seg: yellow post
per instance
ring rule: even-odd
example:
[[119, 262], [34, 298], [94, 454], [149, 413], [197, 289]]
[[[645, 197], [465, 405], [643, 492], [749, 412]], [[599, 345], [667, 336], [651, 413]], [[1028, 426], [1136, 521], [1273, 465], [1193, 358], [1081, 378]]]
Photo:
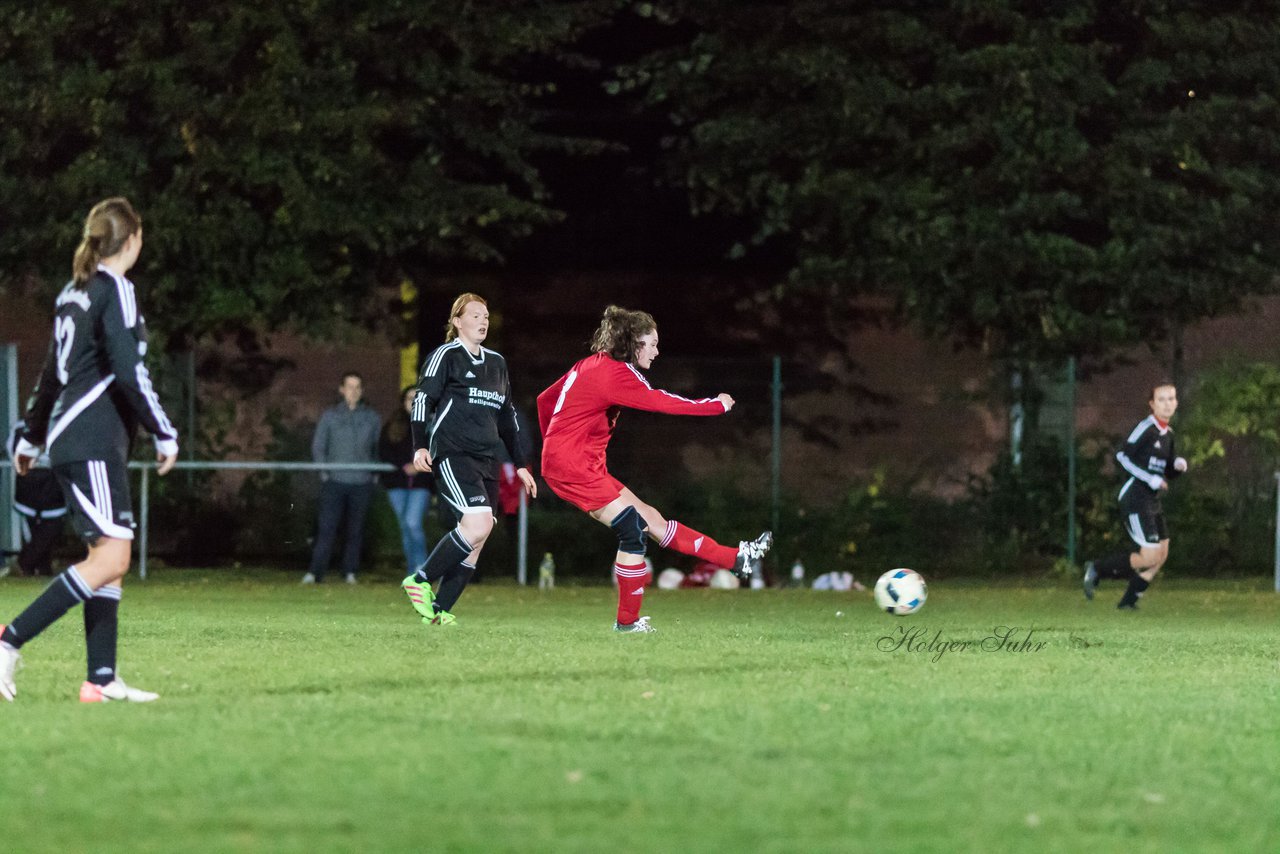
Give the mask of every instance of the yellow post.
[[419, 347], [416, 338], [417, 325], [415, 322], [417, 291], [412, 281], [406, 278], [400, 285], [401, 300], [405, 306], [403, 315], [406, 322], [415, 332], [414, 340], [407, 345], [402, 347], [400, 353], [400, 388], [418, 384], [419, 359]]

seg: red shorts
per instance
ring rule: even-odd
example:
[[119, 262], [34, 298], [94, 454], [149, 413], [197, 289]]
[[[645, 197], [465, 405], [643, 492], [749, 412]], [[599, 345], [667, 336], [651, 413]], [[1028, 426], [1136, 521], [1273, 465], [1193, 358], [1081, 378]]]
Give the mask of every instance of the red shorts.
[[562, 481], [543, 472], [543, 479], [556, 495], [584, 511], [589, 512], [602, 508], [619, 497], [625, 486], [606, 472], [602, 475], [597, 475], [588, 481]]

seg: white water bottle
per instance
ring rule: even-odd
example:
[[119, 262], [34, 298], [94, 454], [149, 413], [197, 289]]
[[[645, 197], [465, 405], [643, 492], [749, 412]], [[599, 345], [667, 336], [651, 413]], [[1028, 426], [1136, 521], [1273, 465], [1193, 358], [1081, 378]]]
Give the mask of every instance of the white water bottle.
[[805, 569], [801, 561], [798, 558], [794, 563], [791, 569], [791, 586], [796, 587], [803, 587], [805, 582]]
[[555, 563], [551, 552], [545, 552], [539, 567], [539, 575], [538, 586], [540, 590], [549, 590], [554, 588], [555, 584]]

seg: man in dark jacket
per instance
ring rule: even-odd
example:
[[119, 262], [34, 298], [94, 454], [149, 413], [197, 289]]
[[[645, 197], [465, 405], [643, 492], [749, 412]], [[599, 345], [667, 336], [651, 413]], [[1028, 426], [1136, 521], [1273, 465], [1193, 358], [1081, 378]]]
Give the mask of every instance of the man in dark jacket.
[[[339, 526], [343, 526], [345, 544], [342, 561], [342, 569], [346, 583], [354, 584], [361, 554], [365, 520], [373, 492], [376, 475], [375, 471], [340, 470], [323, 472], [319, 502], [317, 532], [309, 570], [302, 579], [303, 584], [320, 583], [328, 569]], [[312, 451], [314, 461], [321, 463], [362, 463], [377, 464], [377, 448], [382, 419], [362, 401], [363, 386], [360, 374], [349, 371], [343, 374], [339, 390], [343, 400], [322, 413], [313, 438]]]

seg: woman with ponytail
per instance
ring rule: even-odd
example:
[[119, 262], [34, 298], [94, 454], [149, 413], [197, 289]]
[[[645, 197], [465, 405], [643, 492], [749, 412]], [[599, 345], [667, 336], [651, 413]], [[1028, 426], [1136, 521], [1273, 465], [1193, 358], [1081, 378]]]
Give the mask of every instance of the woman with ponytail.
[[735, 404], [729, 394], [695, 400], [653, 388], [642, 374], [658, 355], [658, 332], [652, 315], [609, 305], [590, 343], [591, 353], [538, 397], [538, 416], [543, 437], [542, 476], [555, 493], [613, 530], [619, 542], [614, 565], [619, 595], [615, 632], [656, 632], [640, 612], [648, 571], [643, 561], [647, 537], [658, 544], [701, 559], [746, 577], [758, 570], [760, 561], [773, 541], [768, 530], [753, 540], [742, 540], [736, 548], [724, 546], [675, 520], [668, 520], [609, 473], [606, 467], [606, 450], [622, 407], [675, 414], [710, 416], [726, 414]]
[[88, 545], [87, 557], [55, 578], [52, 584], [8, 625], [0, 625], [0, 697], [13, 702], [17, 693], [14, 677], [20, 657], [18, 650], [77, 604], [83, 604], [88, 673], [78, 695], [83, 704], [113, 701], [149, 702], [159, 695], [127, 686], [116, 671], [118, 616], [122, 581], [129, 568], [134, 525], [127, 468], [133, 438], [139, 424], [154, 436], [159, 475], [167, 474], [174, 467], [178, 450], [176, 432], [160, 403], [143, 360], [147, 346], [146, 328], [133, 283], [125, 276], [137, 260], [144, 239], [141, 219], [126, 199], [117, 197], [98, 202], [89, 213], [73, 261], [73, 276], [56, 300], [52, 340], [14, 455], [16, 474], [24, 477], [44, 449], [67, 501], [72, 526]]

